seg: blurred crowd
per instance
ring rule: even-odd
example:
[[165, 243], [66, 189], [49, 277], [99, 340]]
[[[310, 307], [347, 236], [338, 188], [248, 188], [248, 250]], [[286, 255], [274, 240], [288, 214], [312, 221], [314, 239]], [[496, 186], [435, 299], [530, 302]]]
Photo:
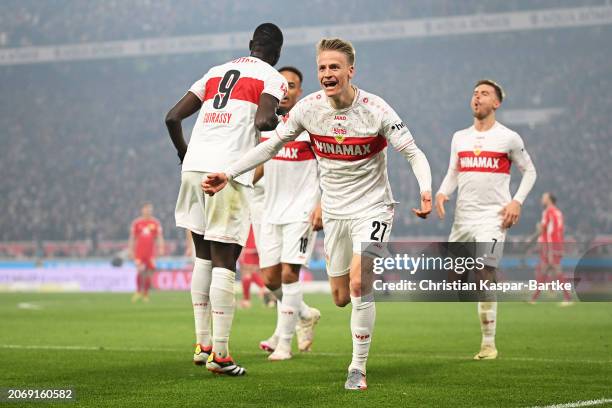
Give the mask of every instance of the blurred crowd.
[[[164, 114], [210, 66], [237, 57], [238, 53], [220, 52], [201, 55], [173, 56], [0, 67], [1, 104], [0, 195], [0, 241], [89, 240], [96, 242], [127, 239], [130, 221], [138, 215], [141, 203], [152, 201], [168, 238], [180, 240], [183, 234], [174, 227], [173, 215], [181, 168], [164, 126]], [[491, 76], [505, 87], [508, 95], [500, 113], [557, 108], [559, 113], [536, 123], [516, 119], [506, 124], [521, 134], [539, 172], [536, 186], [524, 206], [516, 234], [530, 234], [540, 216], [539, 195], [546, 190], [555, 192], [571, 235], [582, 229], [612, 234], [611, 192], [608, 181], [612, 148], [612, 57], [608, 41], [612, 33], [608, 26], [511, 33], [477, 34], [464, 36], [357, 43], [356, 85], [383, 97], [399, 113], [430, 160], [436, 190], [447, 169], [452, 132], [471, 125], [469, 101], [475, 80]], [[246, 2], [205, 4], [193, 1], [178, 2], [160, 1], [8, 1], [0, 20], [0, 28], [5, 34], [5, 47], [203, 33], [208, 27], [225, 32], [253, 29], [251, 21], [266, 20], [267, 9], [278, 7], [271, 1], [258, 2], [256, 19]], [[304, 22], [302, 14], [285, 18], [296, 26], [513, 10], [526, 2], [454, 1], [431, 2], [418, 0], [413, 7], [403, 7], [400, 1], [384, 1], [374, 10], [366, 1], [349, 2], [349, 6], [319, 1], [304, 3], [303, 8], [326, 8], [323, 20]], [[393, 233], [397, 236], [445, 236], [450, 230], [452, 211], [443, 223], [434, 218], [423, 222], [413, 217], [409, 209], [418, 204], [416, 180], [401, 156], [390, 151], [389, 171], [398, 206]], [[304, 72], [304, 93], [317, 90], [313, 47], [286, 47], [280, 65], [295, 65]], [[568, 6], [570, 2], [541, 0], [529, 3], [529, 9]], [[184, 123], [186, 138], [190, 134], [193, 118]], [[513, 171], [513, 190], [518, 185], [519, 172]]]
[[[413, 0], [409, 2], [398, 0], [380, 0], [374, 3], [368, 0], [335, 1], [315, 0], [304, 2], [290, 2], [283, 8], [279, 2], [272, 0], [260, 0], [255, 3], [249, 0], [220, 1], [204, 0], [84, 0], [3, 0], [0, 18], [0, 47], [15, 47], [81, 43], [209, 33], [222, 33], [230, 31], [250, 31], [254, 21], [278, 21], [285, 26], [298, 26], [321, 25], [462, 15], [480, 13], [490, 13], [553, 8], [576, 7], [576, 0], [532, 0], [528, 2], [491, 0]], [[608, 0], [581, 0], [580, 6], [607, 4]]]

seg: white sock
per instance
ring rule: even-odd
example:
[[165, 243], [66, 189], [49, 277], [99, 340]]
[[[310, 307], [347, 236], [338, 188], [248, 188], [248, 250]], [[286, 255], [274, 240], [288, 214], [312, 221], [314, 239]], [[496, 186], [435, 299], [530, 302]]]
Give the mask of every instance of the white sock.
[[196, 339], [196, 343], [205, 346], [211, 346], [211, 341], [210, 332], [211, 316], [209, 294], [211, 282], [212, 264], [210, 260], [195, 258], [191, 281], [191, 294], [194, 316]]
[[279, 338], [281, 329], [280, 327], [281, 315], [281, 307], [283, 294], [282, 289], [282, 284], [279, 288], [272, 290], [270, 290], [274, 295], [277, 299], [276, 305], [277, 313], [277, 318], [275, 330], [273, 334], [273, 337], [277, 339]]
[[482, 337], [482, 345], [490, 345], [495, 346], [495, 339], [497, 315], [497, 302], [478, 302], [478, 313], [480, 322]]
[[298, 314], [301, 306], [303, 295], [301, 289], [301, 284], [300, 281], [288, 284], [282, 284], [283, 298], [281, 304], [281, 312], [279, 316], [280, 335], [279, 338], [279, 347], [290, 350], [291, 348], [291, 344], [298, 318]]
[[234, 312], [235, 304], [234, 288], [235, 280], [235, 272], [224, 268], [214, 267], [212, 270], [212, 280], [210, 288], [210, 299], [212, 315], [213, 339], [213, 351], [217, 357], [224, 358], [230, 355], [228, 345]]
[[281, 306], [282, 304], [280, 300], [277, 300], [276, 302], [277, 318], [275, 330], [273, 334], [273, 338], [274, 337], [278, 340], [281, 330], [281, 323], [280, 325], [281, 319]]
[[351, 296], [352, 309], [351, 316], [351, 328], [353, 347], [352, 361], [349, 367], [349, 371], [356, 369], [366, 374], [366, 366], [375, 320], [376, 310], [373, 295], [365, 297], [355, 297]]
[[302, 300], [301, 305], [299, 311], [299, 315], [300, 319], [306, 320], [312, 318], [312, 314], [309, 306], [303, 301]]
[[282, 286], [276, 289], [272, 290], [269, 290], [274, 294], [278, 301], [282, 301], [283, 296]]

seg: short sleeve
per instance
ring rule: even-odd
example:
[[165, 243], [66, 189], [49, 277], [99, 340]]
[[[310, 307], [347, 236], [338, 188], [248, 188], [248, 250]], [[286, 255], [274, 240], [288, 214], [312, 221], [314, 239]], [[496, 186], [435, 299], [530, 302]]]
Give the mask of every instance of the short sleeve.
[[280, 101], [286, 96], [288, 88], [288, 84], [286, 79], [281, 74], [275, 71], [264, 81], [264, 88], [262, 93], [266, 93], [272, 95]]
[[206, 75], [197, 81], [190, 87], [188, 91], [196, 95], [200, 101], [204, 102], [205, 93], [205, 89], [208, 77], [208, 73]]

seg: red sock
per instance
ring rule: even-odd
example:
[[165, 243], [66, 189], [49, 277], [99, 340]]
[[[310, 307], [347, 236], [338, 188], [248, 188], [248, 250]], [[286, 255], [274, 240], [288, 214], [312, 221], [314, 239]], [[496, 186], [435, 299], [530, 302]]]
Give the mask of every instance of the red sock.
[[[542, 275], [540, 266], [539, 264], [536, 268], [536, 280], [538, 284], [544, 282], [546, 278]], [[536, 290], [533, 295], [531, 300], [535, 302], [538, 298], [541, 292], [540, 289], [536, 289]]]
[[256, 272], [252, 273], [252, 280], [259, 288], [263, 288], [265, 285], [263, 280], [259, 272]]
[[[558, 278], [560, 284], [563, 284], [567, 282], [563, 273], [560, 273], [557, 278]], [[565, 301], [569, 301], [571, 300], [571, 296], [569, 292], [565, 289], [564, 290], [564, 299]]]
[[142, 290], [142, 286], [143, 288], [142, 281], [142, 277], [140, 273], [137, 273], [136, 280], [136, 290], [139, 294]]
[[243, 291], [243, 299], [246, 300], [250, 300], [250, 288], [252, 280], [252, 276], [242, 276], [241, 279]]
[[150, 276], [146, 276], [144, 279], [144, 295], [147, 296], [148, 294], [149, 289], [151, 285], [151, 278]]

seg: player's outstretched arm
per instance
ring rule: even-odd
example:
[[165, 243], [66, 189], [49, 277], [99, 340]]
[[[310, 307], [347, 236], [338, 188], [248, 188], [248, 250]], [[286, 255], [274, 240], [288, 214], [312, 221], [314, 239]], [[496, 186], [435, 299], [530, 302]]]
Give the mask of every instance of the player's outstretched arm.
[[242, 174], [254, 168], [275, 156], [285, 143], [292, 139], [283, 141], [277, 134], [276, 137], [272, 137], [252, 149], [244, 156], [223, 173], [215, 173], [208, 175], [206, 179], [202, 181], [201, 185], [202, 189], [206, 194], [213, 195], [217, 192], [223, 189], [228, 182]]
[[208, 175], [206, 179], [202, 180], [201, 185], [203, 192], [211, 196], [220, 191], [225, 187], [228, 182], [228, 176], [224, 173], [213, 173]]
[[187, 151], [187, 144], [184, 139], [181, 124], [182, 120], [190, 116], [201, 108], [202, 103], [198, 97], [191, 92], [187, 92], [167, 114], [165, 118], [166, 126], [173, 144], [177, 151], [181, 164]]

